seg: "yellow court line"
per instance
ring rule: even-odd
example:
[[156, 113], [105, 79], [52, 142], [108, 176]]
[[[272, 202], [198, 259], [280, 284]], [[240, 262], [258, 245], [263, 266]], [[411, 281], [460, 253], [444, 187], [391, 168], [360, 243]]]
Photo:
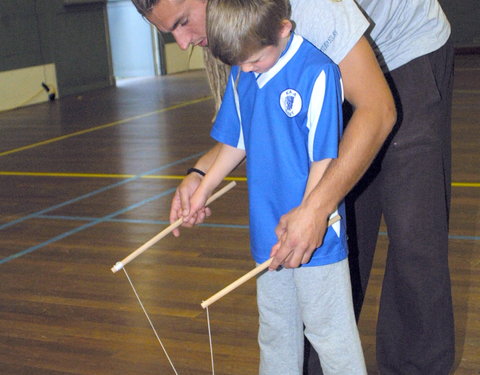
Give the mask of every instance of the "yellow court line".
[[0, 153], [0, 157], [12, 154], [18, 152], [45, 145], [70, 138], [76, 136], [111, 127], [128, 122], [139, 119], [144, 118], [156, 114], [180, 108], [197, 103], [211, 99], [211, 96], [206, 97], [184, 102], [168, 107], [158, 110], [135, 116], [121, 120], [116, 121], [102, 125], [87, 129], [76, 132], [53, 138], [17, 148]]
[[480, 90], [478, 89], [453, 89], [454, 93], [465, 94], [480, 94]]
[[463, 68], [457, 67], [456, 66], [455, 71], [476, 71], [480, 70], [480, 68], [476, 67], [465, 67]]
[[46, 172], [22, 172], [4, 171], [0, 171], [0, 175], [7, 176], [13, 176], [36, 177], [68, 177], [91, 178], [120, 178], [118, 179], [127, 178], [131, 178], [137, 176], [132, 174], [107, 174], [85, 173], [68, 173]]
[[[179, 180], [184, 178], [184, 175], [141, 175], [141, 176], [133, 174], [109, 174], [87, 173], [68, 173], [46, 172], [32, 172], [0, 171], [0, 176], [14, 176], [37, 177], [53, 177], [88, 178], [118, 178], [116, 179], [132, 178], [136, 177], [144, 179], [170, 179]], [[471, 187], [480, 188], [480, 183], [472, 182], [474, 183], [466, 182], [452, 182], [452, 187]], [[232, 181], [246, 181], [247, 177], [226, 177], [225, 180]]]
[[480, 187], [480, 183], [476, 183], [456, 182], [452, 182], [451, 186], [452, 185], [454, 187]]
[[[79, 178], [112, 178], [121, 179], [132, 178], [136, 177], [144, 179], [169, 179], [180, 180], [184, 178], [184, 175], [141, 175], [141, 176], [133, 174], [107, 174], [85, 173], [68, 173], [46, 172], [24, 172], [4, 171], [0, 171], [0, 176], [12, 176], [35, 177], [56, 177]], [[226, 177], [225, 180], [240, 181], [246, 181], [246, 177]]]
[[[150, 179], [177, 179], [181, 180], [186, 176], [184, 175], [143, 175], [145, 176], [141, 176], [141, 178]], [[245, 181], [248, 179], [245, 177], [225, 177], [224, 180], [229, 181]]]

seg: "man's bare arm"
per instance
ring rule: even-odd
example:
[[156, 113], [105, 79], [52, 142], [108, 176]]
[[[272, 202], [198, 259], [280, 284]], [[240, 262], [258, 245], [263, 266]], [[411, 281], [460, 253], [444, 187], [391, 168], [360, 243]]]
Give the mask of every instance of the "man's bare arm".
[[346, 100], [353, 106], [353, 114], [347, 126], [339, 147], [339, 157], [331, 162], [321, 180], [301, 205], [282, 217], [276, 231], [279, 241], [272, 249], [273, 260], [269, 269], [275, 269], [280, 265], [287, 267], [296, 267], [308, 261], [304, 256], [307, 251], [310, 253], [322, 243], [326, 229], [328, 217], [366, 171], [390, 132], [396, 120], [396, 112], [392, 95], [374, 54], [366, 38], [362, 37], [339, 65], [340, 67]]

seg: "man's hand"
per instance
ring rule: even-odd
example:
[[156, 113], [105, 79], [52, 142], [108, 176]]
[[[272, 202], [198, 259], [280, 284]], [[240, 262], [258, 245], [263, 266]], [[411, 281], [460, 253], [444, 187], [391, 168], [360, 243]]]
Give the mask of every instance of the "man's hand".
[[272, 248], [270, 256], [274, 258], [268, 269], [274, 270], [281, 266], [288, 268], [295, 268], [302, 264], [307, 263], [310, 259], [314, 250], [322, 244], [327, 226], [328, 215], [321, 215], [314, 208], [310, 207], [305, 203], [301, 205], [282, 216], [279, 223], [276, 228], [276, 235], [279, 240]]

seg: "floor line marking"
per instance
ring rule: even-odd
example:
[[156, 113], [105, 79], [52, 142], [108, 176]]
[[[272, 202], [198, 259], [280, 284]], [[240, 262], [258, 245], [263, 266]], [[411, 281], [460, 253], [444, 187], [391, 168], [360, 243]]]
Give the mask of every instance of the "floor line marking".
[[[168, 225], [172, 224], [169, 221], [165, 220], [139, 219], [119, 219], [113, 218], [107, 221], [109, 222], [120, 223], [141, 224], [156, 225]], [[36, 218], [39, 219], [54, 220], [77, 221], [93, 221], [99, 218], [91, 217], [68, 216], [60, 215], [41, 215]], [[236, 229], [248, 229], [249, 225], [237, 224], [208, 223], [202, 223], [197, 226], [208, 227], [216, 227]]]
[[476, 67], [466, 67], [460, 68], [462, 67], [457, 67], [456, 66], [455, 71], [476, 71], [480, 70], [480, 68]]
[[[159, 225], [167, 225], [172, 224], [166, 220], [138, 219], [117, 219], [113, 218], [107, 221], [109, 222], [122, 223], [140, 224]], [[36, 218], [50, 220], [82, 221], [91, 221], [98, 220], [98, 218], [92, 217], [64, 216], [65, 215], [41, 215]], [[210, 227], [214, 227], [236, 229], [248, 229], [250, 225], [240, 224], [233, 224], [211, 223], [202, 223], [197, 226]], [[476, 236], [460, 235], [450, 234], [449, 239], [471, 240], [478, 241], [480, 240], [480, 236]], [[387, 232], [380, 231], [378, 236], [387, 236]]]
[[[36, 218], [55, 219], [61, 218], [63, 220], [87, 220], [87, 223], [69, 231], [63, 233], [41, 243], [6, 257], [0, 260], [0, 264], [2, 264], [27, 254], [31, 253], [52, 243], [53, 243], [89, 228], [103, 222], [131, 222], [131, 220], [125, 219], [113, 219], [117, 216], [132, 210], [152, 201], [163, 197], [174, 192], [176, 188], [171, 188], [161, 193], [116, 211], [110, 214], [100, 218], [84, 218], [78, 217], [56, 216], [54, 215], [50, 216], [40, 215]], [[200, 226], [212, 227], [237, 228], [245, 229], [249, 226], [232, 225], [228, 224], [210, 224], [204, 223]], [[475, 241], [480, 240], [480, 236], [449, 235], [449, 239], [473, 240]], [[379, 231], [378, 236], [388, 236], [386, 232]], [[158, 221], [161, 223], [169, 224], [169, 222]], [[151, 222], [157, 224], [156, 220]]]
[[[132, 174], [112, 174], [90, 173], [77, 173], [43, 172], [31, 172], [9, 171], [0, 171], [0, 176], [14, 176], [37, 177], [53, 177], [76, 178], [109, 178], [113, 179], [118, 178], [120, 179], [138, 177], [144, 179], [169, 179], [180, 180], [184, 178], [184, 175], [156, 175], [152, 174], [139, 176]], [[480, 182], [453, 182], [450, 184], [454, 187], [480, 187]], [[230, 180], [239, 181], [246, 181], [247, 177], [227, 177], [223, 180], [232, 181]]]
[[[480, 240], [480, 236], [473, 236], [459, 235], [449, 234], [448, 238], [451, 240], [452, 239], [469, 240], [478, 241]], [[387, 232], [381, 231], [379, 232], [379, 236], [388, 236]]]
[[452, 186], [455, 187], [480, 187], [480, 183], [476, 183], [472, 182], [473, 183], [467, 182], [452, 182]]
[[106, 222], [114, 217], [139, 207], [154, 200], [158, 199], [172, 193], [177, 189], [171, 188], [159, 194], [143, 200], [114, 212], [101, 218], [91, 221], [76, 228], [65, 232], [50, 239], [41, 243], [21, 251], [13, 254], [4, 258], [0, 259], [0, 264], [2, 264], [25, 255], [33, 252], [48, 245], [53, 243], [89, 228], [103, 222]]
[[16, 148], [8, 151], [0, 152], [0, 157], [23, 151], [33, 148], [64, 140], [73, 137], [104, 129], [136, 120], [150, 116], [156, 114], [180, 108], [197, 103], [211, 99], [211, 96], [208, 96], [184, 102], [164, 108], [154, 111], [149, 112], [139, 115], [134, 116], [124, 119], [115, 121], [105, 124], [86, 129], [72, 133], [57, 137], [38, 142], [28, 145]]
[[453, 91], [454, 93], [463, 94], [480, 94], [480, 90], [476, 89], [454, 89]]
[[[52, 177], [75, 178], [103, 178], [120, 179], [138, 177], [142, 179], [170, 179], [179, 180], [183, 179], [186, 175], [143, 175], [139, 176], [134, 174], [110, 174], [88, 173], [74, 173], [40, 172], [26, 172], [4, 171], [0, 171], [0, 176], [9, 176], [32, 177]], [[226, 177], [224, 180], [246, 181], [246, 177]]]
[[93, 196], [111, 189], [125, 184], [133, 181], [137, 180], [143, 176], [148, 174], [155, 173], [161, 170], [194, 158], [197, 158], [204, 153], [197, 153], [171, 163], [169, 163], [163, 166], [141, 174], [134, 177], [123, 180], [113, 184], [109, 185], [77, 197], [63, 202], [49, 207], [33, 213], [27, 215], [15, 220], [0, 225], [0, 231], [14, 225], [54, 210]]

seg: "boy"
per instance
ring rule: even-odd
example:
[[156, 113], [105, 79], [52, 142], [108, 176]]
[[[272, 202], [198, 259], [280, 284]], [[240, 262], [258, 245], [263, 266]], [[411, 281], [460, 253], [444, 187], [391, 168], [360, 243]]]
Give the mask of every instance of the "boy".
[[[267, 260], [277, 239], [275, 229], [281, 216], [299, 205], [318, 182], [332, 158], [337, 157], [338, 145], [342, 131], [341, 107], [343, 98], [339, 70], [326, 56], [301, 37], [293, 33], [288, 2], [284, 0], [209, 0], [207, 7], [207, 34], [212, 54], [232, 67], [226, 91], [211, 134], [222, 146], [216, 159], [190, 201], [190, 214], [183, 219], [189, 220], [204, 209], [205, 202], [214, 189], [246, 155], [249, 193], [252, 256], [258, 264]], [[321, 247], [316, 250], [308, 263], [297, 269], [283, 269], [263, 274], [257, 281], [257, 296], [260, 319], [259, 338], [261, 375], [301, 375], [303, 366], [303, 325], [305, 325], [305, 334], [320, 355], [324, 374], [367, 374], [352, 305], [344, 223], [344, 219], [328, 229]], [[343, 202], [337, 210], [344, 217]]]

